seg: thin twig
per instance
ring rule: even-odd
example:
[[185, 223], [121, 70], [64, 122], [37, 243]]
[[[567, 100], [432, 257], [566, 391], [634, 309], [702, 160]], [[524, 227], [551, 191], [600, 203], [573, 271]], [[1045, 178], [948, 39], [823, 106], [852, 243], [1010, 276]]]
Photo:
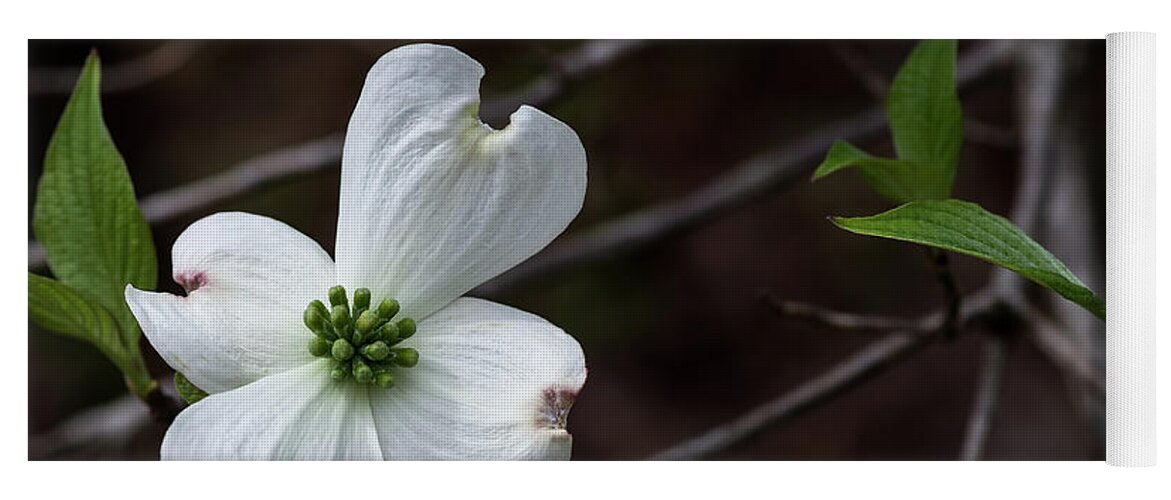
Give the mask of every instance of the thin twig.
[[[103, 71], [102, 91], [107, 94], [131, 90], [163, 78], [179, 70], [203, 47], [205, 42], [178, 40], [164, 42], [147, 54], [110, 66]], [[71, 93], [82, 67], [70, 68], [32, 68], [29, 72], [29, 95], [60, 94]]]
[[[83, 410], [58, 423], [51, 431], [29, 436], [29, 460], [58, 459], [75, 456], [87, 452], [100, 452], [103, 456], [111, 458], [128, 458], [128, 446], [138, 434], [159, 420], [152, 418], [152, 411], [133, 394], [127, 393], [106, 402]], [[172, 383], [166, 379], [156, 380], [159, 392], [167, 398], [178, 401], [180, 396]]]
[[[1075, 86], [1065, 85], [1084, 76], [1076, 74], [1075, 45], [1065, 41], [1032, 41], [1019, 55], [1021, 71], [1025, 76], [1018, 94], [1022, 148], [1022, 167], [1034, 172], [1022, 174], [1033, 183], [1044, 203], [1025, 215], [1031, 219], [1019, 222], [1034, 225], [1028, 232], [1044, 244], [1092, 289], [1100, 293], [1104, 288], [1105, 263], [1104, 248], [1089, 244], [1102, 212], [1101, 204], [1094, 216], [1094, 201], [1084, 179], [1096, 173], [1101, 183], [1101, 170], [1087, 167], [1075, 124], [1085, 112], [1085, 97], [1074, 93]], [[1105, 423], [1105, 396], [1101, 382], [1104, 372], [1104, 323], [1078, 306], [1051, 293], [1042, 296], [1052, 305], [1046, 314], [1031, 308], [1028, 313], [1039, 318], [1034, 335], [1029, 337], [1064, 372], [1071, 400], [1082, 409], [1088, 423], [1102, 436]]]
[[1020, 163], [1021, 171], [1017, 198], [1010, 217], [1014, 223], [1029, 234], [1034, 234], [1039, 226], [1041, 213], [1047, 200], [1054, 169], [1052, 161], [1056, 150], [1054, 135], [1060, 122], [1059, 103], [1064, 91], [1064, 80], [1065, 72], [1063, 43], [1059, 41], [1031, 41], [1017, 55], [1017, 60], [1020, 84], [1017, 90], [1019, 132], [1021, 136]]
[[[1029, 235], [1037, 234], [1043, 207], [1048, 197], [1053, 167], [1053, 129], [1058, 123], [1058, 103], [1062, 90], [1062, 64], [1060, 55], [1050, 45], [1037, 45], [1046, 42], [1030, 41], [1016, 56], [1019, 85], [1017, 89], [1018, 129], [1021, 135], [1020, 166], [1015, 199], [1009, 217], [1016, 226]], [[1027, 285], [1021, 276], [1004, 268], [997, 267], [993, 280], [1006, 298], [1018, 303], [1024, 300], [1022, 291]]]
[[1029, 305], [1021, 313], [1026, 319], [1031, 328], [1029, 337], [1044, 354], [1065, 374], [1075, 379], [1100, 394], [1105, 395], [1105, 377], [1101, 370], [1096, 367], [1083, 348], [1066, 332], [1064, 327], [1058, 324], [1045, 313]]
[[[144, 197], [139, 202], [144, 217], [152, 224], [166, 223], [264, 187], [313, 173], [338, 164], [341, 158], [344, 132], [337, 132], [259, 155], [232, 166], [221, 172], [190, 183]], [[560, 57], [553, 65], [555, 72], [541, 78], [521, 91], [501, 98], [486, 101], [482, 107], [484, 120], [502, 121], [521, 103], [537, 106], [546, 106], [569, 89], [569, 83], [578, 81], [606, 67], [644, 45], [642, 41], [595, 41], [585, 43], [577, 49]], [[29, 241], [29, 269], [41, 269], [46, 263], [43, 249], [36, 241]]]
[[767, 293], [764, 297], [765, 302], [782, 317], [789, 317], [803, 320], [813, 324], [841, 330], [880, 330], [886, 332], [897, 330], [920, 331], [924, 328], [920, 321], [898, 317], [860, 314], [836, 310], [817, 305], [802, 302], [783, 300], [771, 293]]
[[983, 456], [984, 451], [999, 404], [1002, 381], [1005, 371], [1008, 346], [1007, 337], [1000, 335], [988, 336], [972, 409], [969, 419], [960, 457], [961, 460], [980, 460]]
[[648, 42], [641, 40], [606, 40], [587, 42], [567, 56], [555, 58], [551, 61], [549, 71], [519, 90], [484, 103], [481, 108], [486, 121], [501, 121], [522, 104], [537, 106], [544, 105], [569, 91], [574, 84], [636, 51], [646, 46]]
[[[1043, 217], [1043, 208], [1051, 195], [1057, 147], [1054, 135], [1061, 123], [1059, 100], [1063, 97], [1066, 68], [1064, 61], [1066, 43], [1059, 41], [1033, 41], [1020, 55], [1023, 84], [1019, 92], [1022, 139], [1022, 171], [1018, 198], [1011, 215], [1012, 221], [1028, 234], [1037, 234]], [[1029, 337], [1062, 371], [1098, 391], [1104, 391], [1103, 377], [1090, 358], [1071, 336], [1064, 333], [1063, 328], [1044, 312], [1027, 303], [1021, 290], [1028, 285], [1019, 275], [999, 268], [995, 281], [1019, 313], [1029, 321], [1033, 334]]]
[[[1059, 107], [1062, 113], [1054, 139], [1057, 146], [1052, 164], [1062, 166], [1055, 170], [1038, 241], [1048, 249], [1091, 289], [1100, 294], [1105, 290], [1105, 246], [1102, 242], [1104, 203], [1101, 188], [1103, 180], [1100, 161], [1091, 161], [1095, 148], [1095, 140], [1101, 137], [1086, 118], [1094, 112], [1088, 90], [1076, 86], [1062, 98]], [[1078, 305], [1053, 294], [1047, 294], [1051, 316], [1083, 350], [1099, 374], [1105, 372], [1105, 323]], [[1105, 454], [1105, 401], [1103, 394], [1068, 376], [1066, 384], [1071, 400], [1077, 402], [1092, 433], [1098, 437], [1098, 455]], [[1083, 44], [1070, 44], [1068, 60], [1080, 62], [1067, 77], [1078, 81], [1088, 76], [1084, 63], [1089, 59]]]
[[[313, 173], [325, 167], [336, 164], [340, 157], [343, 140], [343, 133], [336, 133], [257, 156], [211, 176], [142, 198], [139, 203], [143, 215], [152, 224], [164, 223], [234, 198], [262, 187]], [[29, 269], [36, 269], [45, 265], [45, 253], [38, 242], [29, 241]]]
[[879, 101], [886, 99], [889, 86], [889, 78], [871, 64], [864, 55], [849, 43], [831, 44], [832, 53], [866, 90], [871, 97]]
[[[652, 456], [650, 460], [697, 460], [730, 448], [766, 430], [840, 394], [882, 373], [894, 363], [939, 337], [936, 333], [941, 326], [946, 313], [941, 310], [923, 316], [916, 322], [922, 328], [893, 332], [863, 348], [816, 377], [728, 422]], [[988, 289], [969, 296], [960, 312], [961, 322], [976, 321], [997, 305], [995, 295]]]
[[730, 422], [726, 423], [650, 457], [651, 460], [697, 460], [729, 448], [787, 419], [795, 416], [842, 393], [882, 372], [889, 366], [923, 346], [934, 336], [916, 334], [909, 332], [896, 332], [870, 344], [835, 366], [777, 398], [753, 409]]
[[[862, 54], [849, 44], [836, 44], [831, 46], [831, 51], [837, 58], [861, 84], [872, 98], [879, 102], [885, 102], [889, 88], [888, 78], [875, 68]], [[967, 142], [982, 144], [1002, 149], [1010, 149], [1017, 145], [1016, 133], [1009, 129], [988, 123], [969, 115], [964, 117], [964, 137]]]
[[[1069, 70], [1065, 61], [1067, 44], [1059, 41], [1033, 41], [1018, 55], [1021, 86], [1018, 90], [1019, 129], [1021, 133], [1021, 171], [1017, 198], [1010, 218], [1029, 235], [1044, 234], [1045, 208], [1054, 196], [1056, 165], [1065, 165], [1058, 157], [1066, 148], [1061, 148], [1057, 135], [1067, 120], [1061, 117], [1066, 91], [1065, 83]], [[1105, 393], [1105, 383], [1101, 368], [1092, 361], [1093, 357], [1068, 333], [1065, 325], [1061, 325], [1047, 314], [1029, 303], [1024, 290], [1032, 285], [1017, 274], [998, 268], [993, 284], [1029, 329], [1028, 337], [1067, 378], [1086, 391], [1087, 397], [1100, 401]], [[964, 456], [969, 457], [973, 450], [965, 444]], [[1069, 229], [1063, 227], [1062, 234]]]

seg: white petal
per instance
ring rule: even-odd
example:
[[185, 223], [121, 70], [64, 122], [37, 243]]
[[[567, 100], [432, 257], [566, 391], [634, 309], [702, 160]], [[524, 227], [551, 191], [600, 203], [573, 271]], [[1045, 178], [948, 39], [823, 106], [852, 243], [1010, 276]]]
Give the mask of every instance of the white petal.
[[235, 390], [209, 396], [183, 411], [168, 430], [162, 444], [161, 457], [165, 460], [378, 460], [382, 458], [370, 410], [366, 388], [350, 381], [335, 382], [329, 378], [329, 360], [317, 360], [304, 366], [262, 379]]
[[371, 389], [371, 402], [383, 453], [387, 459], [474, 459], [478, 460], [569, 459], [572, 437], [564, 430], [564, 419], [587, 376], [581, 347], [573, 338], [540, 317], [480, 299], [461, 298], [418, 325], [418, 333], [404, 344], [414, 347], [421, 353], [417, 367], [396, 370], [396, 385], [388, 389]]
[[477, 119], [479, 80], [485, 71], [477, 62], [453, 48], [430, 45], [411, 45], [386, 53], [371, 70], [347, 130], [342, 167], [341, 199], [337, 238], [338, 276], [346, 287], [370, 287], [376, 300], [389, 295], [400, 301], [406, 316], [422, 319], [474, 287], [527, 259], [561, 233], [581, 208], [586, 184], [586, 160], [583, 145], [570, 127], [535, 109], [523, 106], [512, 115], [509, 127], [495, 132]]
[[141, 291], [128, 286], [125, 297], [149, 341], [171, 367], [183, 373], [197, 386], [210, 393], [227, 391], [269, 375], [302, 365], [313, 359], [306, 348], [312, 334], [303, 324], [303, 311], [312, 299], [324, 299], [334, 280], [333, 264], [328, 255], [313, 240], [282, 223], [265, 217], [243, 213], [218, 213], [196, 222], [178, 238], [172, 250], [174, 279], [188, 290], [187, 296]]

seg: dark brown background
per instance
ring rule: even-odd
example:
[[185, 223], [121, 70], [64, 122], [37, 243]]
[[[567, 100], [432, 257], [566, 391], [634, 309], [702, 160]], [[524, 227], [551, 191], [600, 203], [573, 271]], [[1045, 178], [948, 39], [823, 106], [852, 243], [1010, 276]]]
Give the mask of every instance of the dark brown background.
[[[827, 215], [864, 215], [890, 208], [851, 173], [813, 184], [805, 183], [632, 254], [557, 273], [492, 298], [546, 317], [577, 338], [585, 349], [590, 377], [570, 419], [577, 459], [638, 459], [727, 420], [795, 386], [872, 340], [871, 334], [827, 330], [777, 316], [760, 299], [762, 291], [854, 311], [915, 316], [941, 305], [941, 295], [920, 251], [908, 245], [849, 235], [824, 220]], [[876, 102], [840, 54], [856, 55], [889, 81], [912, 46], [912, 41], [653, 42], [584, 80], [545, 109], [577, 130], [589, 155], [589, 185], [585, 207], [566, 234], [648, 205], [690, 193], [755, 153]], [[344, 129], [371, 63], [399, 42], [360, 41], [206, 42], [176, 71], [142, 86], [104, 96], [105, 118], [141, 197], [206, 176], [258, 154]], [[972, 332], [953, 342], [940, 342], [849, 393], [717, 456], [725, 459], [954, 459], [962, 441], [980, 357], [980, 337]], [[1103, 432], [1074, 401], [1059, 372], [1029, 343], [1012, 342], [1002, 401], [988, 445], [988, 459], [1103, 459]], [[71, 414], [124, 393], [117, 371], [91, 347], [29, 327], [30, 458], [156, 458], [161, 429], [145, 427], [123, 446], [60, 450], [38, 440]], [[965, 144], [955, 194], [1004, 215], [1010, 208], [1018, 174], [1017, 73], [1010, 65], [960, 91], [966, 117], [1001, 135]], [[245, 210], [284, 220], [332, 250], [338, 202], [338, 168], [334, 166], [154, 228], [160, 263], [160, 288], [174, 292], [168, 249], [182, 230], [197, 218], [221, 210]], [[1100, 217], [1068, 216], [1068, 226], [1091, 225], [1090, 236], [1073, 249], [1101, 262], [1104, 176], [1104, 44], [1099, 40], [1072, 43], [1072, 91], [1080, 140], [1061, 145], [1078, 150], [1088, 185], [1083, 195], [1066, 201]], [[44, 150], [68, 95], [37, 90], [44, 69], [78, 67], [92, 45], [97, 47], [107, 69], [147, 53], [160, 42], [34, 41], [30, 43], [29, 199], [32, 207]], [[580, 44], [572, 41], [448, 41], [485, 65], [484, 97], [500, 96], [546, 71], [550, 60]], [[953, 258], [962, 290], [973, 291], [988, 281], [990, 266], [971, 259]], [[879, 154], [892, 151], [887, 136], [859, 146]], [[170, 371], [151, 350], [149, 362], [158, 377]], [[1082, 278], [1096, 288], [1105, 281], [1099, 265], [1095, 275]], [[960, 42], [961, 55], [980, 42]]]

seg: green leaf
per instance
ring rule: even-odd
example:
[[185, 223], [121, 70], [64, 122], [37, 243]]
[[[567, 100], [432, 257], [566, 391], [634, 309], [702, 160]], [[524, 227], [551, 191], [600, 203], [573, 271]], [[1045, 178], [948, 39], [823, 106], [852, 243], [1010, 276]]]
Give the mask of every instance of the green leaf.
[[50, 269], [58, 280], [95, 301], [110, 313], [127, 339], [127, 345], [135, 345], [139, 334], [137, 324], [124, 299], [124, 289], [128, 283], [142, 289], [153, 289], [156, 283], [157, 265], [149, 226], [138, 209], [132, 184], [124, 162], [103, 122], [99, 93], [100, 71], [97, 54], [90, 54], [49, 144], [33, 210], [33, 227], [36, 237], [44, 247]]
[[897, 203], [928, 199], [946, 199], [950, 197], [963, 138], [961, 106], [955, 92], [955, 40], [922, 41], [907, 59], [894, 80], [886, 100], [886, 109], [897, 153], [898, 159], [876, 157], [842, 141], [836, 142], [814, 174], [814, 181], [844, 168], [857, 168], [871, 187], [881, 195]]
[[137, 345], [137, 332], [133, 335], [126, 335], [109, 312], [94, 300], [58, 281], [28, 273], [29, 317], [35, 323], [46, 329], [93, 344], [125, 374], [130, 385], [138, 394], [145, 394], [153, 384]]
[[824, 161], [816, 170], [813, 177], [815, 181], [844, 168], [857, 168], [871, 187], [881, 195], [898, 203], [931, 197], [934, 192], [930, 182], [925, 182], [926, 176], [917, 175], [922, 168], [914, 162], [877, 157], [869, 154], [844, 141], [835, 142]]
[[1006, 219], [986, 211], [975, 203], [953, 200], [927, 200], [912, 202], [875, 216], [852, 218], [832, 218], [836, 225], [854, 233], [911, 242], [972, 256], [1008, 269], [1051, 289], [1105, 320], [1105, 303], [1090, 290], [1059, 260]]
[[176, 372], [174, 376], [174, 382], [177, 389], [182, 398], [189, 404], [193, 404], [208, 396], [208, 393], [199, 388], [192, 383], [180, 372]]
[[931, 199], [944, 199], [950, 196], [963, 139], [962, 110], [956, 92], [955, 70], [956, 40], [926, 40], [918, 44], [895, 77], [886, 99], [886, 110], [898, 158], [919, 163], [923, 166], [919, 174], [932, 189]]

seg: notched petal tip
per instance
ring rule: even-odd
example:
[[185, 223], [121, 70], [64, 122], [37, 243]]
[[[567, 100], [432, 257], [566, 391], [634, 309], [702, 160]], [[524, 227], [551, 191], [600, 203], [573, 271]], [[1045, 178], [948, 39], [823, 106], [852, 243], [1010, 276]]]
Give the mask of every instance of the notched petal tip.
[[174, 281], [182, 287], [187, 294], [199, 289], [208, 283], [207, 273], [202, 271], [185, 271], [181, 272], [176, 272], [173, 277]]
[[545, 389], [542, 393], [542, 401], [536, 422], [539, 428], [564, 431], [566, 428], [568, 415], [579, 393], [579, 389], [560, 386], [553, 386]]

